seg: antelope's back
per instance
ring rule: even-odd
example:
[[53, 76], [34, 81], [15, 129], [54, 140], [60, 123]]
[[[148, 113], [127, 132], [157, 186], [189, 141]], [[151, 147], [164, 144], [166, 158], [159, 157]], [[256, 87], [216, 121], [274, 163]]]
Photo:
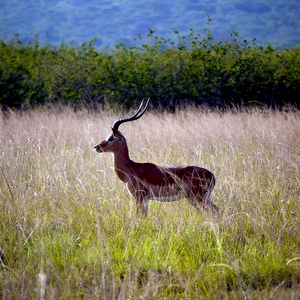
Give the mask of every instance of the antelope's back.
[[205, 179], [209, 181], [213, 180], [214, 182], [215, 180], [215, 176], [208, 170], [204, 168], [196, 166], [185, 166], [181, 167], [172, 167], [168, 168], [168, 171], [173, 174], [177, 176], [181, 179], [183, 180], [186, 179]]

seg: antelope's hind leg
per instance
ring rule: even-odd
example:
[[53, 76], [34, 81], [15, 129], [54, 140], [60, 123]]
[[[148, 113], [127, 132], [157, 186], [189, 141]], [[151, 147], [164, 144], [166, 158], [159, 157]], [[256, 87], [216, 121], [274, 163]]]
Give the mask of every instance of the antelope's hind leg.
[[190, 204], [194, 206], [197, 210], [208, 209], [215, 213], [218, 213], [219, 211], [218, 207], [213, 203], [210, 197], [210, 195], [214, 187], [215, 183], [215, 179], [213, 176], [207, 185], [207, 181], [199, 180], [198, 184], [199, 185], [190, 187], [188, 192], [187, 193], [187, 198]]
[[218, 213], [219, 211], [218, 207], [213, 203], [210, 197], [212, 191], [215, 185], [215, 178], [213, 174], [212, 176], [207, 187], [204, 188], [205, 192], [202, 198], [203, 204], [204, 206], [209, 208], [210, 209], [215, 213]]
[[205, 208], [209, 208], [212, 212], [217, 213], [219, 212], [219, 208], [211, 201], [210, 195], [211, 191], [208, 190], [203, 197], [202, 202]]
[[203, 197], [196, 195], [187, 197], [188, 200], [191, 205], [195, 207], [198, 211], [202, 211], [203, 209], [208, 210], [208, 209], [212, 211], [213, 213], [217, 213], [219, 212], [219, 208], [211, 201], [210, 196], [210, 192], [207, 192]]

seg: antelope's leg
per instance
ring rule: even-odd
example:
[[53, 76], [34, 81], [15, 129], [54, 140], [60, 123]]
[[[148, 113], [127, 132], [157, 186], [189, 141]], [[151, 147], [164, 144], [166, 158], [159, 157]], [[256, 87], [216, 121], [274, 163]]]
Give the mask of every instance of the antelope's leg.
[[148, 211], [148, 200], [141, 196], [139, 196], [134, 200], [136, 200], [137, 210], [137, 214], [143, 214], [141, 215], [146, 216]]
[[191, 196], [191, 195], [187, 198], [189, 202], [189, 203], [199, 211], [202, 211], [203, 209], [208, 210], [209, 208], [212, 212], [217, 213], [219, 210], [217, 206], [212, 202], [209, 196], [205, 196], [205, 198], [198, 195], [199, 196]]
[[205, 193], [203, 197], [203, 203], [206, 207], [210, 208], [213, 212], [217, 213], [219, 210], [217, 206], [213, 203], [210, 197], [210, 195], [214, 187], [215, 182], [215, 178], [213, 176], [212, 180], [211, 180], [206, 192]]
[[188, 202], [195, 208], [199, 211], [201, 211], [203, 208], [203, 204], [201, 203], [202, 199], [199, 199], [199, 198], [195, 196], [189, 195], [187, 198]]
[[204, 195], [203, 199], [203, 203], [204, 207], [208, 208], [215, 213], [219, 212], [219, 208], [211, 201], [210, 197], [210, 193], [209, 191]]
[[187, 184], [186, 186], [187, 194], [187, 198], [190, 204], [194, 206], [199, 211], [204, 208], [207, 209], [211, 209], [214, 213], [218, 212], [218, 208], [211, 200], [210, 195], [214, 187], [215, 180], [213, 176], [212, 179], [208, 182], [205, 180], [201, 179], [195, 182], [190, 181], [189, 183], [193, 183], [192, 184]]

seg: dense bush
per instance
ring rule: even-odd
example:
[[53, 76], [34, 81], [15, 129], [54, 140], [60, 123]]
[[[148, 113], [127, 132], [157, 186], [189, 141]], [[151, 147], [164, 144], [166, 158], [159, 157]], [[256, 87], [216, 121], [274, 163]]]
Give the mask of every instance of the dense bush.
[[75, 106], [114, 106], [126, 108], [142, 98], [150, 97], [152, 105], [172, 110], [179, 105], [191, 104], [196, 105], [205, 104], [212, 107], [222, 107], [263, 105], [273, 107], [281, 107], [289, 103], [297, 105], [300, 92], [300, 47], [291, 47], [281, 51], [271, 45], [261, 46], [252, 41], [241, 40], [236, 32], [232, 32], [232, 39], [228, 41], [217, 41], [212, 39], [210, 32], [206, 31], [204, 37], [191, 31], [188, 37], [181, 36], [175, 31], [177, 43], [158, 37], [150, 30], [145, 43], [141, 38], [136, 40], [136, 46], [116, 45], [113, 49], [95, 50], [94, 40], [76, 47], [71, 44], [62, 44], [56, 48], [49, 45], [41, 46], [38, 39], [26, 45], [22, 44], [17, 36], [8, 43], [0, 42], [0, 104], [5, 107], [18, 108], [44, 105], [50, 103], [67, 103]]

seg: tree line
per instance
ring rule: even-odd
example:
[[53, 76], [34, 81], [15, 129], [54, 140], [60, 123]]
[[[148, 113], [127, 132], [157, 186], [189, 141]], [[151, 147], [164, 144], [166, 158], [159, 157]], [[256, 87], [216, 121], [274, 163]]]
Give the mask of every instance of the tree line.
[[57, 103], [70, 105], [75, 108], [84, 106], [89, 108], [112, 107], [127, 109], [142, 98], [151, 98], [151, 106], [173, 111], [179, 106], [192, 105], [202, 105], [221, 108], [248, 106], [284, 107], [288, 104], [299, 106], [300, 84], [300, 47], [291, 47], [279, 50], [271, 45], [258, 45], [255, 40], [249, 41], [240, 38], [238, 32], [232, 32], [230, 40], [221, 41], [213, 39], [211, 32], [207, 31], [203, 37], [191, 29], [189, 35], [183, 37], [175, 30], [176, 42], [156, 36], [154, 31], [150, 29], [146, 38], [138, 37], [130, 47], [120, 43], [113, 47], [97, 50], [94, 46], [95, 38], [79, 46], [74, 46], [70, 43], [62, 43], [55, 48], [49, 44], [40, 45], [38, 37], [29, 43], [23, 44], [17, 35], [8, 42], [0, 41], [0, 103], [3, 108], [9, 107], [15, 109], [38, 107]]

